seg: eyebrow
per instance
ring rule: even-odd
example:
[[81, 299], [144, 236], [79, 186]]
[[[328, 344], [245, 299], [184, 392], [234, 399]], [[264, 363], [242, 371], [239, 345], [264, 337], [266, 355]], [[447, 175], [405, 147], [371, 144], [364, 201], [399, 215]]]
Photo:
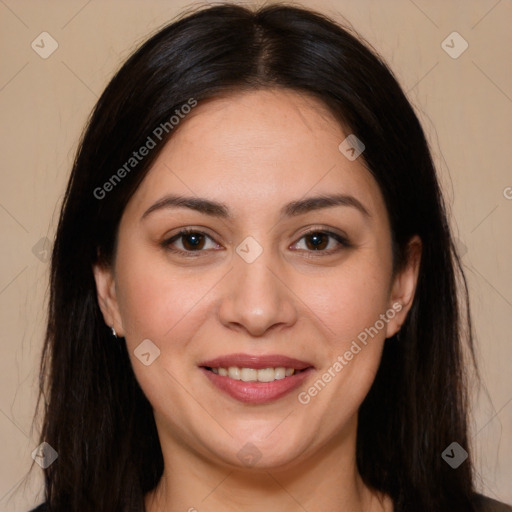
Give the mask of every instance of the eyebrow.
[[[368, 218], [372, 217], [369, 211], [358, 199], [353, 196], [345, 194], [335, 194], [333, 195], [321, 195], [291, 202], [284, 205], [280, 212], [280, 218], [293, 217], [313, 211], [332, 207], [341, 206], [352, 207], [358, 210], [364, 216]], [[234, 218], [228, 207], [223, 203], [204, 198], [175, 195], [167, 195], [155, 203], [144, 212], [140, 220], [142, 220], [152, 213], [158, 210], [176, 208], [187, 208], [211, 216], [228, 220]]]

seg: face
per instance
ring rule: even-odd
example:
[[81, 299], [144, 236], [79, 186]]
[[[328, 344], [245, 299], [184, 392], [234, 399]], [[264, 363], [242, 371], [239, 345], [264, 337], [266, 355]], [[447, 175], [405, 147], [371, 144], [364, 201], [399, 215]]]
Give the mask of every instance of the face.
[[[288, 90], [243, 92], [199, 104], [180, 125], [125, 208], [119, 228], [117, 252], [113, 268], [94, 268], [100, 304], [107, 324], [125, 338], [137, 380], [152, 405], [163, 450], [169, 447], [216, 463], [237, 466], [257, 462], [260, 468], [296, 466], [331, 446], [354, 445], [357, 412], [374, 379], [385, 340], [399, 330], [411, 304], [416, 283], [419, 257], [413, 258], [403, 272], [392, 277], [391, 233], [386, 208], [378, 185], [360, 158], [348, 159], [337, 146], [349, 135], [318, 101]], [[170, 196], [191, 198], [178, 205]]]

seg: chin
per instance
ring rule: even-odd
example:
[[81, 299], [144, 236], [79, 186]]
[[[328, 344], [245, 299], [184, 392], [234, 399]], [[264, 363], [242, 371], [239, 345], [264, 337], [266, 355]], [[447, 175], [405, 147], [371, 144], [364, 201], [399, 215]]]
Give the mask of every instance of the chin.
[[[238, 469], [253, 469], [258, 470], [281, 469], [290, 468], [301, 463], [304, 457], [304, 453], [312, 444], [305, 439], [299, 440], [296, 435], [286, 431], [284, 436], [269, 436], [267, 432], [272, 430], [267, 428], [264, 435], [254, 435], [254, 432], [243, 437], [239, 435], [234, 439], [230, 439], [225, 447], [219, 453], [219, 443], [214, 446], [212, 452], [216, 452], [217, 458], [231, 466], [235, 466]], [[304, 437], [303, 432], [300, 437]]]

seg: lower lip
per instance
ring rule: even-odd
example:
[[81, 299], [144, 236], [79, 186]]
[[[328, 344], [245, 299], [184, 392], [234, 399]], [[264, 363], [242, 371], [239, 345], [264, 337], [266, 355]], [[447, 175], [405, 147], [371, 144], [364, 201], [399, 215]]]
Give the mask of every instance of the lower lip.
[[270, 382], [247, 382], [216, 374], [200, 366], [200, 369], [216, 387], [238, 401], [246, 403], [259, 404], [265, 404], [276, 400], [288, 394], [300, 386], [313, 370], [312, 367], [288, 377]]

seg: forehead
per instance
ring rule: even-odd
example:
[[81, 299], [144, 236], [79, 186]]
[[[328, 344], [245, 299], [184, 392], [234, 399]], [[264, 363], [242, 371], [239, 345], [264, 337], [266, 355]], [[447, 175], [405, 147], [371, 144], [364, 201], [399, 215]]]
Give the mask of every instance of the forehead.
[[338, 146], [350, 134], [318, 99], [286, 89], [245, 91], [202, 102], [183, 119], [159, 155], [131, 201], [130, 208], [140, 210], [167, 193], [176, 193], [206, 197], [229, 204], [234, 213], [246, 214], [279, 209], [282, 204], [312, 195], [342, 193], [355, 195], [368, 209], [378, 214], [385, 214], [385, 207], [378, 185], [361, 158], [351, 161], [340, 152]]

